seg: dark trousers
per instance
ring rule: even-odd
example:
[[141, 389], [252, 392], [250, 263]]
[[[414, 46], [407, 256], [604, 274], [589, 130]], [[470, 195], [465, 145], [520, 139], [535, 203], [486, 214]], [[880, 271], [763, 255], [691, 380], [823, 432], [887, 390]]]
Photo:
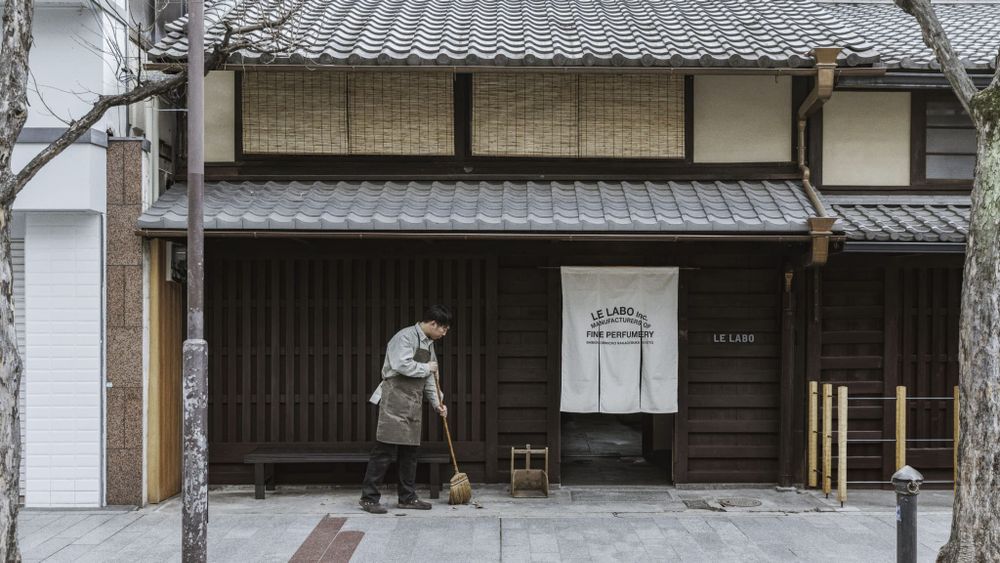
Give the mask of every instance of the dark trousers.
[[397, 490], [399, 503], [407, 503], [416, 500], [415, 482], [417, 463], [417, 446], [411, 446], [399, 445], [376, 442], [369, 459], [362, 486], [362, 500], [377, 503], [380, 499], [379, 487], [382, 483], [385, 475], [394, 458], [398, 458], [398, 483]]

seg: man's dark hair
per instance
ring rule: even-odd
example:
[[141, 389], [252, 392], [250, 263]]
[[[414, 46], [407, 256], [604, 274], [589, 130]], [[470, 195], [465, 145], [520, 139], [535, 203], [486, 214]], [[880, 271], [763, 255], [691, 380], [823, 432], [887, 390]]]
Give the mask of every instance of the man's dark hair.
[[450, 327], [452, 320], [452, 311], [447, 307], [440, 304], [436, 304], [427, 308], [424, 313], [422, 321], [425, 322], [435, 322], [441, 326]]

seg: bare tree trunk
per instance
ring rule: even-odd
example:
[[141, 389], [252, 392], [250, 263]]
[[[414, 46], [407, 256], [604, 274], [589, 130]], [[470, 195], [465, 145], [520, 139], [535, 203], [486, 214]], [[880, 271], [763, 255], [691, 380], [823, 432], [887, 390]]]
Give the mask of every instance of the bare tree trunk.
[[18, 350], [14, 323], [13, 274], [11, 262], [9, 230], [11, 215], [10, 203], [0, 205], [0, 556], [5, 561], [20, 561], [21, 557], [17, 543], [17, 523], [21, 451], [18, 394], [23, 364]]
[[1000, 126], [1000, 88], [994, 86], [973, 96], [969, 107], [978, 118], [977, 172], [972, 194], [971, 218], [966, 253], [961, 311], [960, 348], [960, 389], [961, 399], [958, 484], [956, 491], [950, 540], [939, 552], [938, 562], [1000, 561], [1000, 387]]

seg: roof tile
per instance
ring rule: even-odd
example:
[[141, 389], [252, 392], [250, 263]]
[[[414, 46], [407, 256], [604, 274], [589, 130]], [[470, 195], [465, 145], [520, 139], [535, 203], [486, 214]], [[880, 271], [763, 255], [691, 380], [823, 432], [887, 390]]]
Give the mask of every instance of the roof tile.
[[[940, 66], [932, 52], [923, 41], [920, 29], [915, 19], [890, 2], [873, 3], [832, 2], [821, 4], [832, 16], [848, 24], [875, 46], [875, 50], [881, 55], [881, 61], [887, 68], [909, 70], [939, 70]], [[934, 11], [946, 32], [952, 45], [967, 68], [971, 70], [995, 70], [997, 49], [1000, 44], [1000, 3], [986, 2], [940, 3], [935, 2]]]
[[837, 223], [845, 232], [849, 241], [895, 242], [965, 242], [969, 224], [970, 202], [968, 196], [825, 196], [832, 210], [841, 220]]
[[[287, 36], [299, 39], [291, 46], [275, 49], [266, 32], [258, 32], [259, 49], [238, 52], [231, 63], [262, 63], [380, 65], [585, 66], [723, 66], [744, 67], [809, 66], [809, 49], [820, 44], [844, 46], [844, 64], [870, 64], [878, 60], [869, 39], [861, 36], [835, 14], [808, 0], [633, 0], [610, 2], [603, 0], [396, 0], [303, 0], [284, 28]], [[266, 21], [275, 3], [246, 0], [206, 1], [208, 43], [218, 42], [225, 30], [224, 21], [237, 26]], [[187, 56], [186, 17], [168, 25], [166, 34], [150, 52], [155, 60], [178, 60]]]
[[[792, 182], [571, 182], [484, 182], [401, 183], [395, 182], [283, 183], [206, 183], [205, 208], [206, 229], [313, 230], [350, 230], [523, 231], [556, 230], [581, 232], [624, 231], [700, 232], [761, 231], [807, 232], [806, 218], [815, 213], [799, 184]], [[140, 229], [186, 229], [187, 198], [184, 185], [173, 186], [139, 218]]]

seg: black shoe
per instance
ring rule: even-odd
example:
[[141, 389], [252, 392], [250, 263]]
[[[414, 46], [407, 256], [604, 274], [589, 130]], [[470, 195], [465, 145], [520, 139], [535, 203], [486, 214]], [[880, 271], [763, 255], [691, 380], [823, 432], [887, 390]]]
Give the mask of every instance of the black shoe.
[[397, 504], [397, 508], [404, 509], [429, 510], [432, 508], [432, 504], [417, 499], [407, 502], [400, 502]]
[[365, 511], [372, 514], [387, 514], [387, 509], [383, 506], [377, 502], [361, 500], [359, 502], [360, 507]]

